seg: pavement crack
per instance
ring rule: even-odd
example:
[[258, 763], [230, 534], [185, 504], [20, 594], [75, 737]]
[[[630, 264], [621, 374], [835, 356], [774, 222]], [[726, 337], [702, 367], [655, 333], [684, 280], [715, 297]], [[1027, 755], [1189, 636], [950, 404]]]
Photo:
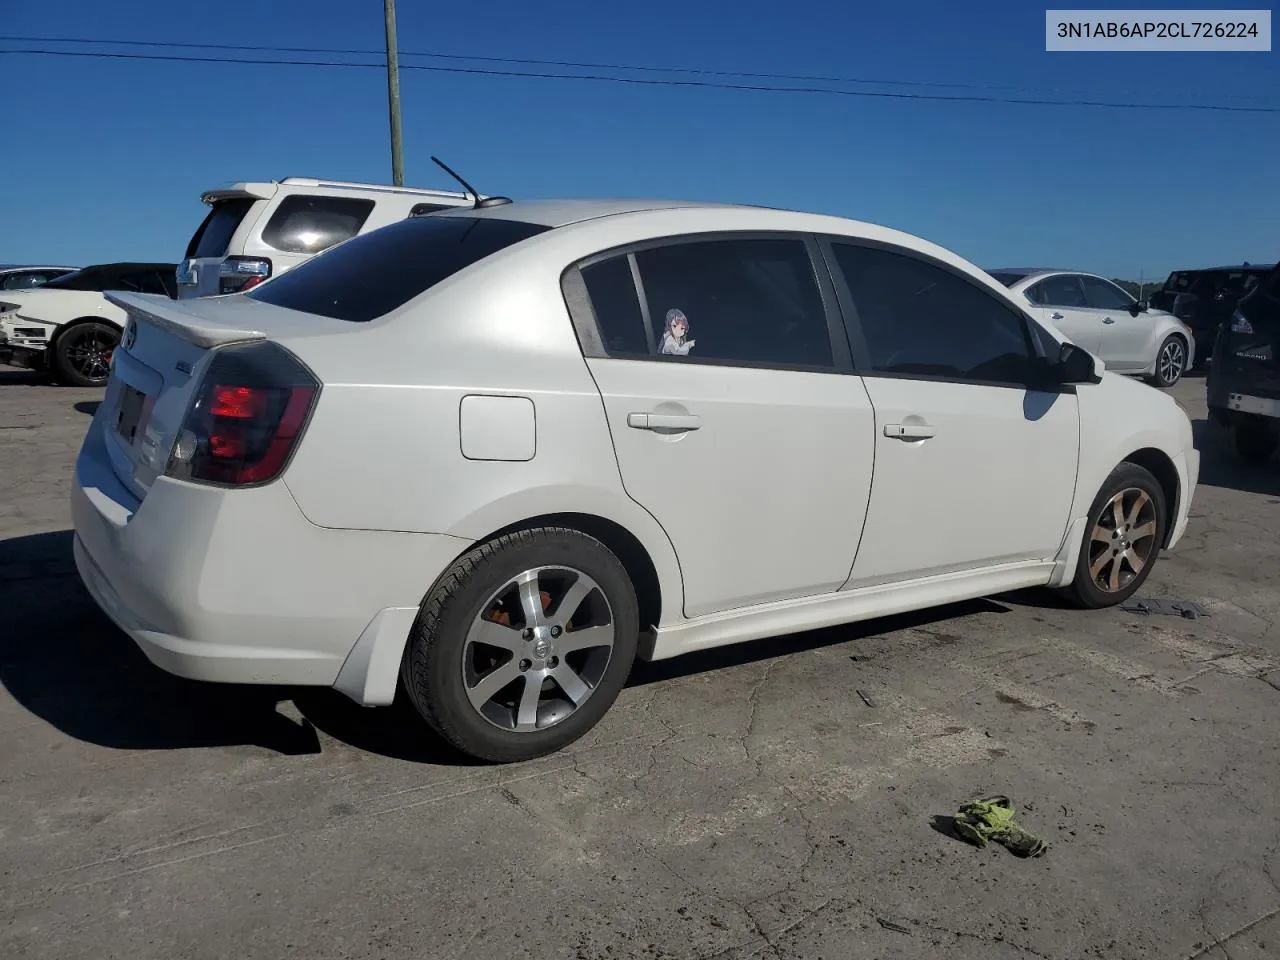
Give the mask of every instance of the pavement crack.
[[753, 686], [748, 697], [748, 703], [750, 708], [746, 730], [740, 741], [743, 752], [747, 760], [754, 764], [757, 776], [762, 774], [762, 761], [754, 755], [750, 746], [750, 742], [754, 735], [759, 711], [761, 693], [779, 659], [774, 659], [767, 662], [761, 676]]
[[959, 938], [970, 939], [989, 944], [1000, 944], [1010, 947], [1027, 955], [1045, 960], [1055, 960], [1047, 954], [1041, 952], [1032, 947], [1010, 940], [999, 934], [977, 934], [966, 931], [956, 930], [936, 924], [932, 924], [921, 921], [913, 921], [913, 924], [923, 929], [935, 932], [948, 934]]
[[1230, 954], [1225, 947], [1229, 942], [1246, 933], [1261, 924], [1280, 914], [1280, 906], [1275, 907], [1255, 919], [1244, 924], [1223, 937], [1216, 937], [1209, 928], [1207, 921], [1204, 916], [1204, 905], [1200, 909], [1201, 926], [1212, 941], [1193, 953], [1188, 955], [1184, 960], [1197, 960], [1215, 949], [1220, 949], [1225, 956], [1230, 960]]

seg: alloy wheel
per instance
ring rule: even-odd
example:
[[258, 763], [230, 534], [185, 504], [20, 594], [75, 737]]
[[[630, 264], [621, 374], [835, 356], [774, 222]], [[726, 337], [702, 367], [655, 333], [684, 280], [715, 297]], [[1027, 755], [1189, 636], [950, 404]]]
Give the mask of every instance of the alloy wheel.
[[465, 693], [473, 708], [488, 722], [507, 731], [523, 733], [543, 730], [567, 719], [587, 701], [603, 678], [612, 656], [616, 638], [614, 614], [600, 585], [579, 570], [556, 565], [525, 570], [494, 592], [472, 624], [464, 641], [461, 670]]
[[1175, 338], [1165, 343], [1158, 358], [1158, 372], [1162, 383], [1171, 384], [1179, 379], [1184, 371], [1186, 359], [1186, 353], [1181, 341]]
[[66, 336], [69, 338], [64, 348], [64, 356], [75, 371], [87, 379], [94, 380], [105, 379], [109, 374], [112, 355], [118, 340], [106, 332], [90, 328], [70, 331]]
[[1157, 548], [1156, 532], [1158, 527], [1155, 503], [1146, 491], [1135, 486], [1119, 491], [1102, 509], [1092, 528], [1089, 544], [1089, 574], [1095, 585], [1105, 593], [1119, 593], [1146, 568]]

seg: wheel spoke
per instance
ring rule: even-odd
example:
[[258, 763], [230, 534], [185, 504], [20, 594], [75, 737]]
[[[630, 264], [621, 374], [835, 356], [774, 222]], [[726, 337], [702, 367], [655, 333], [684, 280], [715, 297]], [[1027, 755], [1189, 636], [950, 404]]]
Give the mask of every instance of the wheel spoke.
[[1150, 499], [1148, 495], [1145, 491], [1138, 491], [1138, 495], [1129, 513], [1128, 518], [1124, 521], [1125, 525], [1130, 526], [1136, 524], [1144, 507], [1149, 503]]
[[591, 692], [591, 688], [566, 663], [562, 662], [559, 666], [552, 670], [551, 677], [576, 707], [582, 703]]
[[1095, 525], [1092, 530], [1091, 539], [1095, 542], [1110, 544], [1114, 538], [1111, 531], [1108, 530], [1100, 525]]
[[1156, 525], [1154, 521], [1150, 521], [1140, 526], [1134, 527], [1130, 532], [1130, 537], [1132, 541], [1137, 541], [1149, 537], [1154, 536], [1156, 529]]
[[538, 707], [540, 699], [543, 677], [542, 673], [524, 674], [524, 688], [519, 701], [517, 716], [517, 731], [531, 731], [536, 729]]
[[481, 617], [474, 622], [467, 636], [467, 644], [477, 643], [506, 650], [518, 656], [523, 652], [524, 642], [519, 630]]
[[517, 662], [512, 660], [494, 670], [480, 679], [474, 686], [467, 688], [467, 695], [473, 706], [478, 710], [482, 709], [499, 691], [521, 675]]
[[552, 619], [562, 625], [570, 620], [584, 600], [596, 587], [595, 582], [584, 575], [579, 574], [573, 584], [569, 586], [555, 608]]
[[612, 625], [590, 627], [566, 632], [556, 641], [556, 651], [562, 655], [576, 651], [614, 645], [614, 629]]
[[[1123, 555], [1128, 562], [1135, 576], [1141, 572], [1145, 566], [1145, 562], [1134, 550], [1130, 549]], [[1120, 565], [1117, 562], [1117, 567]]]
[[1111, 503], [1115, 529], [1119, 529], [1125, 525], [1125, 518], [1123, 510], [1123, 491], [1114, 497]]
[[1121, 565], [1119, 556], [1117, 556], [1111, 567], [1109, 579], [1109, 589], [1113, 592], [1120, 590], [1120, 581]]
[[518, 590], [526, 627], [542, 626], [545, 622], [539, 586], [538, 571], [527, 571], [517, 578]]
[[1090, 576], [1097, 579], [1108, 562], [1113, 559], [1112, 555], [1109, 551], [1105, 551], [1095, 560], [1090, 568]]

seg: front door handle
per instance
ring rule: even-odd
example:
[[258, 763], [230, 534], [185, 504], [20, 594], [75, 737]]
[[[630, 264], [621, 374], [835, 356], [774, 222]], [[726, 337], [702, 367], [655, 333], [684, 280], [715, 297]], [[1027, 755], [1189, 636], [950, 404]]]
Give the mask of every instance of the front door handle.
[[884, 435], [889, 438], [907, 441], [933, 438], [936, 434], [936, 428], [927, 424], [886, 424], [883, 429]]
[[1063, 319], [1063, 315], [1059, 312], [1055, 311], [1049, 315], [1052, 320], [1059, 320]]
[[700, 429], [701, 421], [697, 415], [680, 415], [645, 413], [634, 412], [628, 414], [627, 423], [629, 427], [644, 430], [665, 430], [690, 431]]
[[1109, 325], [1115, 322], [1111, 317], [1104, 318], [1103, 323]]

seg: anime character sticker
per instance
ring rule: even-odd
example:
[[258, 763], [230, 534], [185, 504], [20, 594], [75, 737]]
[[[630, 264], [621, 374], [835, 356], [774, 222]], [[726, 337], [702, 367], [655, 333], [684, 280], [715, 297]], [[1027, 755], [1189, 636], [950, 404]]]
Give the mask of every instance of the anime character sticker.
[[695, 345], [695, 340], [687, 339], [690, 327], [687, 317], [680, 309], [673, 308], [667, 311], [665, 321], [665, 330], [662, 338], [659, 353], [665, 355], [687, 356]]

